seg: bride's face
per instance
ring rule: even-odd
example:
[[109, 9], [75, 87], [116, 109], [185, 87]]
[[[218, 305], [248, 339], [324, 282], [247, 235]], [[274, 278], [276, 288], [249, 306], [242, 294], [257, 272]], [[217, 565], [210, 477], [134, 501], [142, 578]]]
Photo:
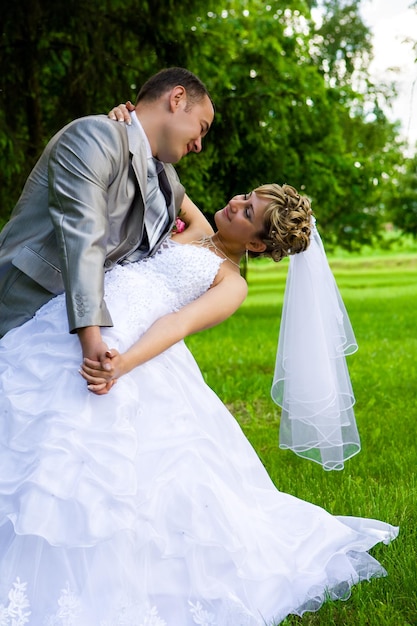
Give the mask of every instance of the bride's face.
[[247, 194], [241, 194], [233, 197], [224, 208], [215, 214], [215, 221], [219, 232], [222, 236], [237, 242], [240, 241], [244, 247], [253, 240], [257, 238], [257, 234], [263, 230], [264, 222], [264, 213], [269, 203], [266, 199], [258, 197], [254, 191]]

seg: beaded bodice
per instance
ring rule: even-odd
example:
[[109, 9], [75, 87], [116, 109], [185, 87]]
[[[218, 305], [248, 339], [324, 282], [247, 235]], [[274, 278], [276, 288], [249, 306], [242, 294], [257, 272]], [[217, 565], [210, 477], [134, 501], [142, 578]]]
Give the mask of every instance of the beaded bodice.
[[196, 299], [208, 290], [212, 284], [223, 260], [208, 249], [188, 244], [181, 244], [168, 240], [153, 257], [115, 268], [106, 275], [105, 284], [105, 299], [112, 315], [115, 315], [123, 301], [123, 313], [113, 320], [116, 329], [134, 327], [142, 331], [162, 315], [177, 310]]

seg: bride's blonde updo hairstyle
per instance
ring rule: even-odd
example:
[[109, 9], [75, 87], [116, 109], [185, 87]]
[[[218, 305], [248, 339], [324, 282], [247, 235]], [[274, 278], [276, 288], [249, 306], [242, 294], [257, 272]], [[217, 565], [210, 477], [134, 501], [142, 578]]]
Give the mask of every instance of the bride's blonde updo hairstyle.
[[[282, 186], [272, 183], [262, 185], [254, 190], [257, 196], [269, 201], [264, 216], [264, 230], [257, 235], [267, 247], [261, 256], [268, 256], [277, 262], [286, 256], [304, 251], [309, 247], [312, 224], [311, 220], [312, 212], [309, 199], [305, 196], [300, 195], [294, 187], [286, 184]], [[250, 256], [260, 256], [255, 253]]]

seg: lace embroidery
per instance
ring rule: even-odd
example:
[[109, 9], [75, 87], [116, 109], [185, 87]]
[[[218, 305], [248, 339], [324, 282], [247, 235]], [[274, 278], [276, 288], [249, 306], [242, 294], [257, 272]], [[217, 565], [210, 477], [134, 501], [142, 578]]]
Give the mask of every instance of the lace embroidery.
[[190, 601], [188, 603], [190, 606], [190, 612], [193, 618], [194, 623], [200, 626], [219, 626], [224, 624], [236, 626], [253, 626], [260, 623], [258, 619], [248, 610], [236, 596], [230, 594], [230, 597], [222, 600], [221, 605], [216, 610], [216, 615], [203, 608], [203, 604], [198, 600], [194, 603]]
[[[117, 266], [106, 274], [105, 299], [118, 332], [130, 336], [130, 340], [135, 340], [157, 319], [163, 315], [179, 309], [199, 297], [210, 288], [220, 267], [224, 260], [205, 248], [201, 248], [191, 245], [184, 245], [169, 241], [152, 257], [128, 264]], [[118, 309], [121, 313], [117, 319]]]
[[21, 583], [19, 578], [17, 578], [8, 594], [8, 598], [9, 602], [8, 606], [0, 605], [0, 626], [22, 626], [29, 622], [29, 618], [31, 611], [24, 610], [30, 608], [30, 604], [26, 594], [27, 583]]
[[41, 308], [37, 310], [34, 316], [36, 318], [41, 318], [49, 315], [53, 312], [59, 312], [66, 311], [65, 294], [60, 294], [55, 296], [45, 304]]
[[214, 615], [205, 610], [199, 601], [194, 604], [189, 601], [190, 608], [190, 612], [193, 617], [193, 621], [197, 624], [201, 626], [215, 626], [217, 622]]
[[158, 615], [158, 610], [156, 606], [145, 608], [141, 605], [135, 604], [128, 604], [126, 600], [118, 608], [115, 614], [109, 619], [100, 622], [100, 626], [168, 626], [165, 620]]
[[[112, 301], [116, 303], [124, 302], [125, 330], [137, 327], [142, 333], [149, 325], [149, 314], [154, 319], [179, 308], [196, 299], [209, 289], [220, 267], [224, 260], [208, 249], [188, 244], [180, 244], [168, 239], [154, 256], [130, 263], [116, 266], [105, 274], [105, 300], [112, 313]], [[54, 314], [61, 314], [66, 309], [65, 294], [60, 294], [52, 299], [37, 312], [35, 317], [40, 318]], [[120, 324], [116, 326], [120, 331]]]
[[[261, 616], [254, 617], [253, 613], [248, 610], [238, 597], [233, 594], [229, 594], [229, 598], [225, 602], [225, 606], [224, 608], [225, 612], [220, 623], [229, 624], [233, 624], [237, 626], [252, 626], [259, 623], [259, 619]], [[262, 624], [266, 624], [265, 620], [262, 619]]]
[[[190, 613], [194, 623], [200, 626], [214, 626], [227, 623], [242, 626], [254, 624], [253, 617], [236, 597], [223, 602], [218, 615], [219, 623], [215, 614], [205, 609], [199, 599], [194, 602], [188, 601]], [[128, 597], [123, 600], [119, 600], [117, 607], [109, 618], [99, 622], [101, 626], [168, 626], [167, 622], [159, 616], [158, 607], [129, 602]], [[8, 594], [9, 606], [0, 605], [0, 626], [23, 626], [30, 623], [30, 604], [26, 594], [27, 588], [27, 582], [21, 583], [20, 578], [17, 578]], [[43, 622], [43, 626], [77, 626], [82, 610], [80, 599], [67, 582], [57, 602], [58, 608], [56, 612], [47, 616]]]
[[65, 588], [61, 590], [61, 595], [58, 600], [58, 609], [56, 613], [47, 617], [45, 621], [45, 626], [76, 626], [78, 618], [81, 612], [80, 601], [77, 595], [71, 590], [68, 582], [67, 581]]

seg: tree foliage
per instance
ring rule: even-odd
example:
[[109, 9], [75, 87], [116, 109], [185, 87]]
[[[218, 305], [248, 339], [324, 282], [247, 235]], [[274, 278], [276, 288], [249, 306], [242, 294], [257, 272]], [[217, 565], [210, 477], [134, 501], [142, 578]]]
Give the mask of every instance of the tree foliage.
[[[381, 209], [385, 182], [401, 152], [394, 126], [387, 121], [380, 108], [381, 91], [369, 81], [367, 69], [371, 53], [369, 33], [359, 17], [359, 0], [272, 0], [267, 4], [258, 0], [228, 0], [205, 3], [195, 0], [140, 0], [90, 0], [85, 4], [72, 0], [28, 0], [22, 3], [9, 3], [2, 9], [0, 142], [1, 152], [0, 219], [7, 219], [27, 175], [46, 142], [57, 129], [75, 117], [109, 110], [115, 103], [134, 98], [137, 90], [147, 77], [164, 66], [183, 65], [198, 74], [206, 84], [216, 104], [216, 118], [201, 155], [191, 155], [176, 166], [190, 196], [209, 214], [222, 207], [230, 195], [266, 182], [288, 182], [305, 191], [313, 199], [315, 211], [326, 238], [351, 248], [370, 238], [383, 216]], [[313, 22], [311, 10], [320, 6], [322, 23]]]
[[416, 155], [405, 160], [397, 175], [392, 181], [392, 187], [390, 192], [385, 197], [385, 203], [386, 213], [393, 223], [405, 233], [417, 236], [417, 155]]

